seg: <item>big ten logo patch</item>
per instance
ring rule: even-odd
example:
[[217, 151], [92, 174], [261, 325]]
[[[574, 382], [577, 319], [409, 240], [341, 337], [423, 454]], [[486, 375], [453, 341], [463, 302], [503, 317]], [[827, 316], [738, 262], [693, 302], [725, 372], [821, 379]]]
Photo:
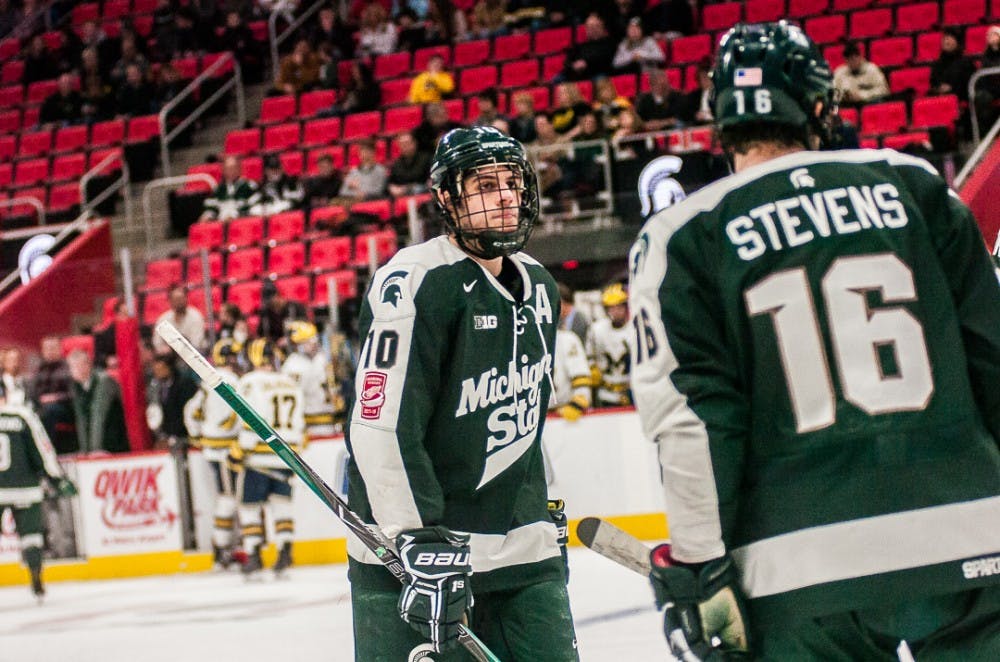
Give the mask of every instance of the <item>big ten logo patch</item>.
[[99, 473], [94, 484], [94, 496], [103, 501], [101, 516], [103, 522], [109, 529], [126, 530], [164, 523], [170, 525], [177, 519], [178, 515], [161, 504], [161, 493], [157, 482], [163, 466], [149, 466], [124, 469], [105, 469]]
[[386, 400], [385, 390], [387, 378], [386, 373], [375, 371], [367, 371], [364, 375], [361, 392], [359, 400], [361, 405], [361, 417], [365, 419], [378, 419]]
[[496, 329], [498, 326], [498, 318], [494, 315], [474, 315], [474, 329], [479, 330], [483, 330]]

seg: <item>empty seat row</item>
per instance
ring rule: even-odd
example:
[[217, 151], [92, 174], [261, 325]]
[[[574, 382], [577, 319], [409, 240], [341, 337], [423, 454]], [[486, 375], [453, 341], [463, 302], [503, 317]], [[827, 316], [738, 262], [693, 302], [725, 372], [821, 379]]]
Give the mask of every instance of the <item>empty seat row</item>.
[[[934, 127], [952, 127], [959, 116], [960, 111], [958, 99], [954, 94], [930, 97], [918, 98], [912, 103], [912, 112], [908, 112], [906, 102], [898, 101], [870, 104], [863, 107], [860, 112], [860, 133], [864, 135], [877, 135], [897, 133], [907, 128], [922, 129]], [[841, 116], [847, 121], [858, 124], [858, 112], [852, 109], [841, 109]]]
[[54, 130], [48, 128], [20, 133], [20, 135], [0, 135], [0, 161], [16, 158], [30, 158], [43, 155], [82, 151], [94, 148], [116, 146], [126, 143], [144, 142], [159, 136], [160, 128], [158, 117], [153, 115], [132, 118], [128, 120], [118, 119], [95, 123], [91, 126], [83, 125], [68, 126]]
[[37, 207], [24, 199], [33, 199], [39, 202], [48, 215], [67, 213], [75, 210], [81, 201], [80, 189], [77, 181], [49, 186], [38, 186], [10, 191], [0, 191], [0, 218], [14, 218], [35, 217], [37, 213]]
[[60, 155], [51, 160], [47, 157], [20, 160], [15, 163], [0, 163], [0, 189], [25, 187], [48, 181], [65, 181], [78, 178], [87, 171], [96, 167], [104, 160], [114, 155], [118, 155], [102, 167], [104, 175], [121, 169], [121, 150], [116, 148], [110, 149], [96, 149], [86, 154], [81, 153]]

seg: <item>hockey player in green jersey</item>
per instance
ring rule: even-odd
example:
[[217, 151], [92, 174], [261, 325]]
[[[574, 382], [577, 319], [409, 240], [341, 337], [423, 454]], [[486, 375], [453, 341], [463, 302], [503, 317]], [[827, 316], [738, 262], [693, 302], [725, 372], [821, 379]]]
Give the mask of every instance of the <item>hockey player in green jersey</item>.
[[371, 553], [348, 538], [356, 659], [364, 662], [409, 660], [422, 651], [438, 651], [435, 661], [466, 660], [469, 653], [456, 648], [457, 625], [464, 621], [504, 661], [576, 660], [575, 637], [565, 584], [566, 576], [555, 526], [549, 515], [540, 440], [551, 389], [552, 354], [559, 316], [556, 282], [540, 264], [521, 252], [539, 212], [536, 177], [521, 144], [491, 127], [457, 128], [440, 139], [429, 174], [448, 234], [405, 249], [376, 272], [363, 303], [360, 319], [361, 348], [349, 431], [349, 501], [352, 509], [396, 542], [402, 562], [415, 581], [403, 588]]
[[32, 592], [40, 601], [46, 592], [41, 578], [43, 537], [42, 512], [43, 488], [41, 482], [43, 477], [49, 479], [61, 496], [74, 496], [77, 492], [75, 486], [64, 474], [43, 425], [35, 413], [28, 406], [7, 404], [2, 384], [0, 384], [0, 514], [8, 507], [12, 509], [15, 525], [20, 541], [22, 558], [29, 570]]
[[725, 651], [750, 651], [754, 658], [773, 660], [894, 660], [903, 640], [918, 660], [999, 660], [1000, 644], [1000, 290], [973, 215], [926, 162], [888, 150], [812, 151], [832, 109], [830, 67], [800, 28], [783, 23], [736, 26], [722, 39], [714, 72], [714, 108], [722, 146], [732, 158], [735, 172], [649, 219], [630, 254], [634, 393], [645, 433], [658, 442], [672, 546], [654, 551], [652, 580], [669, 640], [679, 658], [689, 645], [700, 657], [721, 655], [708, 643], [718, 636]]

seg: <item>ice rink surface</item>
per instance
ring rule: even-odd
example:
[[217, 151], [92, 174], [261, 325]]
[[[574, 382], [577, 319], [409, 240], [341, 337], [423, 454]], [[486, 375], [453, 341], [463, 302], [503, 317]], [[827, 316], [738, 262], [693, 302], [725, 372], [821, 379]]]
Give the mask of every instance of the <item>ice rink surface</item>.
[[[44, 604], [38, 605], [27, 586], [0, 587], [0, 662], [353, 662], [353, 645], [347, 565], [293, 567], [285, 578], [277, 579], [265, 568], [259, 581], [246, 582], [238, 572], [186, 574], [163, 577], [101, 581], [50, 583]], [[664, 661], [669, 655], [647, 580], [583, 548], [571, 548], [569, 588], [581, 659], [585, 662], [629, 662]]]

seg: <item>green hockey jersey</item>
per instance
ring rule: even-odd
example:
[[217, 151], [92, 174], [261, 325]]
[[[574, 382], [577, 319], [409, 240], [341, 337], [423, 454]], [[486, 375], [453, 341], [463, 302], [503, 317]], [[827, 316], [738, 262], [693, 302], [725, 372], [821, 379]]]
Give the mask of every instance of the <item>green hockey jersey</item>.
[[24, 405], [2, 405], [0, 409], [0, 506], [26, 506], [42, 502], [43, 492], [40, 481], [44, 475], [56, 480], [62, 477], [63, 473], [43, 425], [35, 413]]
[[634, 392], [645, 433], [659, 443], [673, 552], [680, 561], [701, 562], [729, 552], [737, 562], [753, 614], [763, 626], [795, 618], [895, 603], [930, 594], [959, 591], [1000, 580], [1000, 290], [973, 216], [927, 163], [889, 150], [791, 153], [721, 180], [650, 219], [630, 253]]
[[[437, 524], [471, 534], [472, 586], [476, 592], [508, 589], [559, 576], [563, 571], [555, 528], [547, 512], [547, 493], [540, 443], [551, 387], [552, 354], [559, 316], [559, 300], [554, 280], [542, 266], [521, 252], [510, 257], [523, 282], [523, 294], [516, 298], [492, 275], [443, 236], [403, 250], [375, 274], [360, 312], [360, 335], [363, 345], [359, 355], [355, 396], [347, 438], [351, 459], [348, 470], [350, 508], [393, 538], [402, 530]], [[352, 581], [369, 586], [398, 587], [398, 583], [358, 541], [348, 538]]]

